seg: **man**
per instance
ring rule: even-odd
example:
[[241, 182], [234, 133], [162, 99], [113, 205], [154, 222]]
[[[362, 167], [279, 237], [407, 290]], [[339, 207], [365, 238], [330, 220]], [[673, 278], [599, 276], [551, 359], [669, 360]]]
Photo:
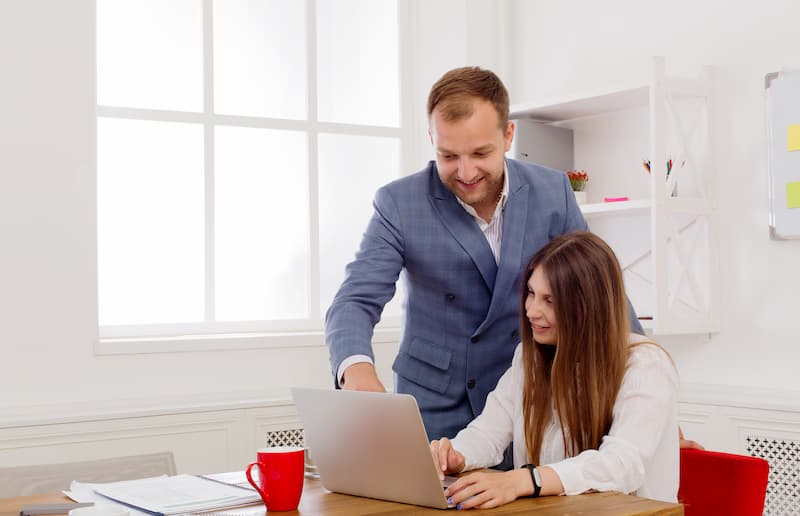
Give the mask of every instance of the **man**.
[[[399, 352], [393, 364], [396, 392], [412, 394], [417, 399], [429, 439], [452, 437], [482, 411], [486, 398], [510, 363], [519, 338], [519, 296], [521, 268], [538, 249], [558, 234], [587, 228], [565, 174], [533, 164], [504, 159], [514, 136], [514, 124], [508, 120], [509, 102], [506, 89], [495, 73], [475, 67], [452, 69], [435, 83], [428, 98], [429, 134], [437, 158], [418, 173], [399, 179], [377, 190], [373, 213], [354, 261], [348, 265], [346, 277], [326, 315], [326, 333], [336, 385], [345, 389], [385, 391], [375, 372], [371, 336], [385, 304], [392, 298], [400, 272], [404, 269], [407, 288], [403, 332]], [[631, 307], [632, 330], [644, 333]]]

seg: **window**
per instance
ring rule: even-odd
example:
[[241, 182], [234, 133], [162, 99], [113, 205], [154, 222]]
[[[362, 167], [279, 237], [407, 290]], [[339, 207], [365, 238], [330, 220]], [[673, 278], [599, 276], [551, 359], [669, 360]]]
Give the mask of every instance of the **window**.
[[[371, 214], [371, 199], [378, 186], [400, 176], [407, 142], [401, 98], [401, 0], [97, 0], [98, 264], [100, 336], [104, 338], [317, 331]], [[400, 312], [397, 295], [384, 312], [384, 318], [396, 322]]]

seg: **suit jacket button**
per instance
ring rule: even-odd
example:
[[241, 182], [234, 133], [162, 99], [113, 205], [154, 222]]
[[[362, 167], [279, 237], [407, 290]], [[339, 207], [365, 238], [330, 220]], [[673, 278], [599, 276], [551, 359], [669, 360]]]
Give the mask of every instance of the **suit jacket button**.
[[445, 296], [448, 301], [452, 301], [455, 299], [455, 295], [451, 293], [447, 293], [446, 296]]
[[467, 387], [468, 389], [472, 389], [475, 387], [476, 383], [477, 382], [473, 379], [470, 379], [467, 383]]
[[470, 339], [472, 343], [477, 343], [480, 339], [480, 337], [478, 336], [474, 336]]

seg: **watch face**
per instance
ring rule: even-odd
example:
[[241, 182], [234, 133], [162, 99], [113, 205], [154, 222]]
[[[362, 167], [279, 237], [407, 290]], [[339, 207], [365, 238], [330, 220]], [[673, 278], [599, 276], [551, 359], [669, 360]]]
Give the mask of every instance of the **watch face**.
[[542, 486], [542, 482], [541, 479], [540, 474], [537, 468], [534, 468], [533, 471], [534, 480], [535, 480], [537, 486], [540, 487]]

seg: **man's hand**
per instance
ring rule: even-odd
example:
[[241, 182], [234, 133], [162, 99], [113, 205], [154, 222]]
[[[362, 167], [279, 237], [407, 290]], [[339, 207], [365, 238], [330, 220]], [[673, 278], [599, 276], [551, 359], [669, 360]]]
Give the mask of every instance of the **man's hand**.
[[464, 456], [453, 448], [450, 440], [445, 437], [440, 440], [433, 440], [430, 444], [431, 452], [439, 474], [439, 478], [443, 480], [446, 474], [460, 473], [463, 469], [465, 465], [465, 461]]
[[368, 391], [379, 392], [386, 392], [385, 387], [378, 378], [374, 365], [368, 362], [360, 362], [350, 366], [345, 370], [341, 387], [346, 390]]
[[706, 449], [702, 445], [693, 440], [689, 440], [685, 439], [681, 428], [679, 427], [679, 448], [685, 448], [702, 450]]

